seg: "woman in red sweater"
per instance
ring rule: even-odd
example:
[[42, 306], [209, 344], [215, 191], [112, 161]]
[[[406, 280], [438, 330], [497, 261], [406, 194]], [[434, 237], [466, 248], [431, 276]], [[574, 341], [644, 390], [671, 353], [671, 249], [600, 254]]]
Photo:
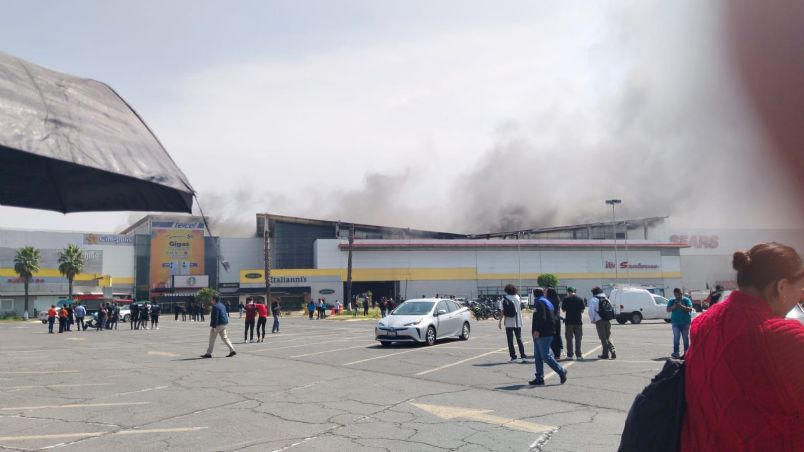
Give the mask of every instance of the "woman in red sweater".
[[712, 307], [693, 321], [691, 329], [691, 347], [686, 355], [685, 392], [687, 407], [681, 442], [683, 451], [804, 451], [804, 324], [783, 318], [799, 301], [804, 283], [804, 269], [801, 258], [794, 249], [777, 243], [762, 243], [746, 251], [738, 251], [732, 256], [739, 290], [732, 293], [727, 300]]

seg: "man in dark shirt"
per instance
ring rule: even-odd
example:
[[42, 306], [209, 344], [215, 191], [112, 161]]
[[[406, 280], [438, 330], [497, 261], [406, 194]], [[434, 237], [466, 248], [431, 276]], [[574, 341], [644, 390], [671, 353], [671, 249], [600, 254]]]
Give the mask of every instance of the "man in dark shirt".
[[533, 290], [534, 308], [532, 315], [532, 334], [534, 342], [534, 358], [536, 371], [534, 380], [529, 381], [529, 385], [544, 385], [544, 364], [546, 363], [559, 376], [561, 385], [565, 383], [567, 379], [567, 372], [555, 359], [551, 349], [551, 345], [556, 328], [555, 329], [556, 308], [545, 296], [544, 289], [538, 288]]
[[200, 357], [205, 358], [212, 358], [212, 354], [216, 337], [217, 337], [218, 335], [231, 352], [226, 357], [232, 357], [236, 355], [236, 352], [229, 339], [226, 332], [226, 328], [228, 325], [228, 316], [224, 306], [221, 302], [220, 304], [217, 296], [213, 296], [211, 302], [210, 328], [209, 345], [206, 353]]
[[565, 312], [565, 337], [567, 344], [567, 359], [573, 360], [573, 351], [576, 360], [583, 360], [583, 356], [581, 352], [582, 326], [582, 315], [585, 310], [585, 305], [583, 299], [576, 295], [576, 289], [571, 286], [567, 288], [568, 295], [563, 301], [561, 305], [561, 310]]

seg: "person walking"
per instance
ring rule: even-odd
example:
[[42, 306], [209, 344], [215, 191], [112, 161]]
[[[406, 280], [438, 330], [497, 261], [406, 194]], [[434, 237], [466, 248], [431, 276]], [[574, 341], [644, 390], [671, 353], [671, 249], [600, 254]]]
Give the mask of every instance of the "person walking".
[[245, 307], [243, 303], [241, 302], [239, 302], [238, 306], [240, 318], [244, 317], [243, 316]]
[[796, 249], [774, 242], [757, 244], [749, 250], [738, 251], [733, 254], [732, 265], [736, 273], [738, 290], [694, 319], [690, 330], [691, 344], [685, 356], [684, 389], [686, 404], [680, 441], [680, 451], [800, 451], [804, 442], [804, 358], [804, 324], [784, 318], [801, 298], [804, 287], [804, 264]]
[[517, 343], [520, 355], [520, 363], [526, 363], [526, 355], [524, 345], [521, 338], [521, 330], [523, 324], [521, 310], [521, 300], [518, 294], [518, 290], [513, 284], [509, 284], [504, 287], [505, 295], [499, 304], [499, 308], [503, 315], [498, 322], [498, 329], [501, 329], [504, 323], [510, 360], [510, 362], [515, 362], [517, 357], [513, 341], [515, 336]]
[[74, 309], [74, 313], [77, 327], [78, 331], [85, 331], [86, 327], [84, 323], [84, 318], [86, 315], [86, 310], [84, 306], [78, 303]]
[[54, 325], [59, 313], [58, 312], [55, 305], [51, 305], [51, 307], [48, 311], [48, 333], [53, 334]]
[[560, 315], [560, 305], [561, 301], [555, 288], [551, 287], [547, 287], [545, 296], [555, 308], [555, 317], [556, 327], [551, 348], [557, 361], [561, 361], [563, 346], [563, 341], [561, 333], [561, 325], [562, 319]]
[[158, 329], [158, 327], [159, 317], [161, 312], [161, 308], [159, 304], [155, 303], [154, 303], [151, 308], [151, 329]]
[[545, 363], [559, 376], [561, 385], [567, 381], [567, 370], [558, 363], [553, 356], [551, 348], [556, 325], [555, 317], [557, 309], [545, 296], [543, 289], [537, 288], [533, 290], [534, 306], [534, 310], [532, 314], [532, 333], [534, 344], [535, 378], [528, 383], [531, 385], [544, 385], [544, 365]]
[[173, 311], [175, 318], [174, 316], [174, 321], [178, 321], [178, 319], [180, 312], [180, 308], [178, 303], [174, 303], [173, 306]]
[[120, 310], [116, 304], [110, 304], [108, 310], [109, 308], [109, 323], [108, 321], [107, 329], [113, 330], [111, 329], [117, 330], [119, 318], [119, 314]]
[[600, 287], [594, 287], [591, 292], [593, 296], [588, 302], [587, 310], [590, 322], [594, 324], [603, 349], [602, 354], [597, 356], [600, 359], [616, 359], [616, 353], [614, 345], [611, 340], [611, 321], [614, 317], [614, 312], [610, 302]]
[[[273, 319], [272, 333], [279, 333], [280, 331], [279, 323], [280, 311], [280, 305], [278, 301], [274, 300], [271, 304], [271, 311]], [[263, 325], [263, 339], [265, 334], [265, 328]]]
[[216, 337], [219, 336], [226, 346], [229, 348], [230, 352], [226, 357], [232, 357], [236, 355], [236, 352], [227, 335], [226, 329], [228, 325], [228, 317], [224, 306], [218, 302], [218, 296], [213, 296], [211, 302], [210, 328], [209, 343], [207, 351], [201, 358], [212, 358], [212, 353], [214, 348]]
[[265, 332], [266, 327], [267, 323], [268, 310], [267, 306], [264, 302], [260, 302], [255, 305], [257, 312], [257, 342], [264, 342]]
[[674, 298], [668, 301], [666, 310], [671, 313], [671, 320], [673, 335], [673, 349], [672, 358], [679, 359], [679, 339], [682, 338], [685, 355], [689, 347], [689, 332], [692, 319], [691, 313], [694, 308], [691, 300], [684, 296], [680, 288], [674, 288]]
[[181, 303], [179, 308], [181, 313], [182, 321], [185, 322], [187, 321], [187, 307], [186, 303]]
[[567, 290], [568, 295], [561, 304], [561, 309], [565, 313], [565, 327], [566, 349], [567, 359], [571, 360], [575, 359], [579, 360], [583, 360], [583, 356], [581, 350], [581, 342], [583, 334], [582, 321], [582, 315], [586, 308], [583, 299], [577, 296], [575, 287], [569, 286]]
[[307, 306], [308, 313], [309, 317], [309, 320], [312, 320], [316, 308], [315, 304], [313, 300], [310, 300]]
[[363, 314], [364, 316], [368, 316], [369, 303], [369, 299], [368, 297], [364, 297], [363, 300]]
[[58, 333], [62, 333], [66, 331], [68, 312], [66, 308], [67, 307], [63, 305], [59, 311], [58, 313], [59, 329]]
[[[249, 297], [246, 301], [245, 312], [246, 317], [245, 318], [244, 343], [248, 342], [254, 342], [254, 329], [255, 325], [257, 310], [253, 298]], [[259, 333], [258, 338], [259, 340]]]
[[200, 319], [201, 323], [205, 321], [205, 308], [206, 308], [203, 303], [199, 302], [198, 305], [198, 312]]

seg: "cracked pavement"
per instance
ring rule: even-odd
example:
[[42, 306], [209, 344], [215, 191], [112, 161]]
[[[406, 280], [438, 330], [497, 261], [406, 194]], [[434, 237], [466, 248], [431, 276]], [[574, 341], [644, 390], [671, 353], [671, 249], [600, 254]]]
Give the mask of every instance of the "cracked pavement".
[[[617, 447], [627, 411], [634, 397], [660, 369], [671, 347], [672, 332], [665, 322], [612, 326], [619, 360], [597, 361], [595, 328], [584, 325], [584, 351], [590, 355], [586, 361], [570, 362], [568, 383], [559, 386], [558, 377], [548, 375], [546, 387], [531, 387], [526, 382], [533, 377], [533, 364], [508, 363], [504, 334], [493, 320], [474, 322], [470, 341], [443, 340], [433, 347], [402, 345], [383, 348], [373, 342], [374, 321], [317, 321], [293, 316], [282, 318], [282, 334], [268, 334], [264, 343], [240, 343], [243, 322], [234, 314], [228, 332], [239, 354], [225, 359], [226, 347], [218, 340], [213, 359], [195, 359], [205, 351], [209, 330], [206, 324], [163, 319], [158, 330], [132, 331], [126, 323], [117, 331], [91, 331], [49, 335], [40, 323], [0, 323], [0, 450], [31, 450], [54, 448], [67, 450], [322, 451], [341, 450], [358, 451], [611, 451]], [[414, 406], [413, 402], [461, 410], [491, 410], [488, 417], [439, 417]], [[549, 427], [538, 433], [512, 427], [525, 422]], [[500, 418], [521, 421], [511, 425], [487, 421]]]

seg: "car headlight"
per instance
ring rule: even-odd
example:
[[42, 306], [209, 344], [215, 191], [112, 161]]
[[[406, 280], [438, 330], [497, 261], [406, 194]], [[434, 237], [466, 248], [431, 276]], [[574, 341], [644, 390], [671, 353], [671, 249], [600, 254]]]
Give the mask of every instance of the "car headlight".
[[403, 326], [414, 326], [419, 324], [424, 319], [420, 317], [411, 322], [403, 324], [405, 325]]
[[378, 325], [380, 327], [385, 327], [385, 324], [383, 322], [379, 322]]

